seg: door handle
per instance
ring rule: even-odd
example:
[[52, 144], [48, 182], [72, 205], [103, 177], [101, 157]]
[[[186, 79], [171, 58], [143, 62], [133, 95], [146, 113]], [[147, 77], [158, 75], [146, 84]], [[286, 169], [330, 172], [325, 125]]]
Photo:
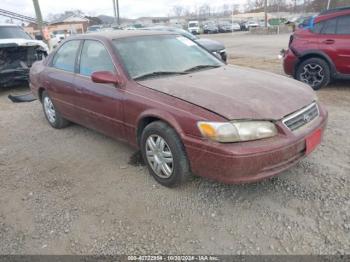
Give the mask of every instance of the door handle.
[[336, 41], [332, 39], [328, 39], [322, 42], [325, 44], [334, 44], [335, 42]]

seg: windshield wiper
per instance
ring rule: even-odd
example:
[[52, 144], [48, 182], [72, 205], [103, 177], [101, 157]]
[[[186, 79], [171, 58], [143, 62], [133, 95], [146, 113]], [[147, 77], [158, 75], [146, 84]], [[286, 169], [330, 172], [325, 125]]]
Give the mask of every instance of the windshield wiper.
[[222, 67], [219, 65], [197, 65], [199, 66], [195, 66], [191, 68], [185, 70], [184, 73], [186, 73], [198, 70], [209, 68], [213, 68]]
[[140, 80], [145, 79], [151, 77], [163, 76], [170, 75], [177, 75], [188, 74], [185, 72], [167, 71], [157, 71], [155, 72], [148, 73], [141, 75], [137, 76], [132, 79], [136, 80]]

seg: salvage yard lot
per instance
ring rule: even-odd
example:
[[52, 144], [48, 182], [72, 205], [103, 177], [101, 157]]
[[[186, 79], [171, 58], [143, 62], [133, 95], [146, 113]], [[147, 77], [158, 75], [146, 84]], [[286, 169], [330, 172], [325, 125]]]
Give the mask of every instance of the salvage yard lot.
[[[249, 185], [226, 185], [201, 178], [197, 178], [181, 187], [173, 189], [164, 188], [156, 183], [143, 166], [135, 165], [135, 152], [129, 146], [77, 125], [61, 130], [52, 129], [45, 119], [39, 102], [13, 104], [7, 98], [8, 93], [25, 93], [25, 88], [0, 91], [0, 254], [144, 254], [302, 254], [330, 254], [350, 252], [350, 88], [350, 82], [337, 82], [319, 91], [318, 95], [329, 111], [329, 120], [323, 143], [313, 154], [276, 178]], [[214, 35], [209, 37], [224, 42], [230, 55], [229, 63], [248, 66], [282, 74], [281, 63], [277, 58], [279, 50], [286, 47], [289, 35], [271, 36], [256, 36], [243, 33], [234, 34]]]

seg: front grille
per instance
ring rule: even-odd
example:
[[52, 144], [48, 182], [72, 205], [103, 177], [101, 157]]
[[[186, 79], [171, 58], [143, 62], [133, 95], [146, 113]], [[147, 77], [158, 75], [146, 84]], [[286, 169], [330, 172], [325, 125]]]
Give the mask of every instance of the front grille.
[[319, 111], [318, 107], [316, 103], [312, 103], [312, 104], [288, 116], [281, 121], [289, 128], [289, 129], [293, 131], [298, 129], [303, 126], [312, 121], [319, 116]]

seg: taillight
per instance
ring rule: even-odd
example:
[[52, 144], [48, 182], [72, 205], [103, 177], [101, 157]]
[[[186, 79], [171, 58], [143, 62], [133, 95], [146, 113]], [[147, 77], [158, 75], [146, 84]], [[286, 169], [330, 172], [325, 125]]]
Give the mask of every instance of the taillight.
[[288, 46], [290, 47], [293, 41], [294, 37], [294, 35], [291, 35], [290, 37]]

